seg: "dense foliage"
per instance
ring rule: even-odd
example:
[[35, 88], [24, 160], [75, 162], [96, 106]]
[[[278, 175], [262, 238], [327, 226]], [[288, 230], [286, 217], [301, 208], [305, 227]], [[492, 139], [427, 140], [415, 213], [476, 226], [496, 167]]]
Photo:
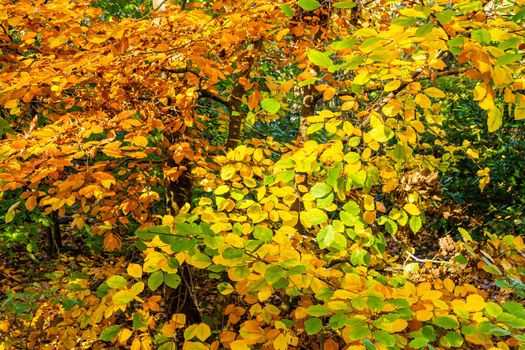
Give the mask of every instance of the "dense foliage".
[[83, 349], [123, 348], [140, 349], [356, 349], [525, 348], [525, 245], [523, 240], [525, 79], [523, 53], [525, 49], [524, 2], [460, 1], [413, 2], [312, 0], [182, 1], [157, 8], [139, 1], [36, 0], [23, 2], [6, 1], [0, 5], [0, 147], [1, 245], [0, 348]]

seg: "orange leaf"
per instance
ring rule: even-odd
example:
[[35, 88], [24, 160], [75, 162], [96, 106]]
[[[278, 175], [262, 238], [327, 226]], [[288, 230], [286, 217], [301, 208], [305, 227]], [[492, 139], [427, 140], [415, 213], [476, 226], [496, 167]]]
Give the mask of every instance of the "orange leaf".
[[116, 235], [110, 232], [105, 235], [103, 245], [105, 250], [108, 251], [112, 251], [121, 249], [122, 245], [121, 239]]

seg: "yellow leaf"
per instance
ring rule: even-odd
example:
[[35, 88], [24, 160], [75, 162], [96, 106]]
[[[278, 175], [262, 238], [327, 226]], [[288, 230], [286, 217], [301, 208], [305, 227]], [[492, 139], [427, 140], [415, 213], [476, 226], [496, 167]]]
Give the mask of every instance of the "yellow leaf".
[[142, 266], [138, 264], [132, 264], [134, 263], [130, 264], [129, 264], [127, 268], [127, 273], [132, 277], [137, 278], [141, 278], [142, 276]]
[[285, 335], [281, 333], [279, 336], [277, 336], [273, 342], [273, 347], [274, 345], [275, 350], [284, 350], [288, 349], [289, 340], [289, 336]]
[[142, 136], [136, 136], [132, 139], [131, 143], [135, 145], [141, 147], [145, 147], [148, 145], [148, 141], [146, 137]]
[[196, 327], [195, 331], [195, 335], [199, 340], [204, 341], [210, 336], [211, 336], [211, 332], [210, 328], [207, 324], [203, 323], [201, 323]]
[[520, 120], [525, 119], [525, 108], [520, 108], [516, 107], [514, 110], [514, 119], [516, 120]]
[[230, 349], [233, 350], [250, 350], [250, 348], [244, 340], [236, 340], [231, 343], [230, 344]]
[[199, 342], [193, 342], [186, 341], [183, 345], [183, 349], [181, 350], [208, 350], [209, 348], [209, 347]]
[[419, 92], [416, 96], [415, 101], [419, 106], [425, 109], [427, 109], [431, 107], [432, 103], [430, 99], [425, 95], [420, 93]]
[[123, 328], [119, 333], [117, 338], [119, 343], [121, 344], [125, 344], [132, 334], [132, 331], [126, 328]]
[[141, 346], [140, 340], [139, 339], [137, 335], [133, 340], [132, 343], [130, 350], [140, 350]]
[[175, 325], [175, 328], [181, 328], [185, 326], [186, 320], [186, 315], [181, 313], [178, 313], [173, 315], [171, 321], [173, 321]]
[[13, 100], [9, 100], [4, 104], [4, 108], [6, 109], [10, 109], [15, 108], [18, 106], [18, 99], [11, 99]]
[[370, 195], [364, 195], [364, 199], [363, 197], [364, 202], [364, 206], [365, 210], [370, 211], [374, 211], [375, 209], [375, 204], [374, 197], [373, 197]]
[[359, 85], [363, 85], [367, 83], [370, 79], [367, 71], [362, 71], [354, 78], [353, 83], [354, 84]]
[[446, 97], [445, 93], [441, 90], [437, 88], [433, 87], [430, 87], [424, 90], [425, 94], [431, 97], [436, 98], [442, 98]]
[[503, 120], [502, 112], [501, 111], [498, 107], [494, 107], [488, 111], [488, 120], [487, 118], [488, 130], [489, 132], [493, 132], [497, 130], [502, 126]]
[[452, 292], [454, 289], [455, 285], [454, 281], [453, 281], [449, 278], [445, 278], [445, 280], [443, 280], [443, 283], [446, 289], [450, 292]]
[[473, 295], [469, 295], [466, 299], [466, 306], [465, 304], [466, 309], [472, 312], [476, 312], [480, 311], [484, 309], [486, 304], [484, 300], [480, 295], [476, 294], [471, 294]]
[[168, 337], [172, 337], [175, 333], [175, 326], [174, 322], [167, 322], [169, 323], [165, 323], [161, 329], [161, 332], [163, 336]]
[[224, 180], [229, 180], [234, 176], [236, 171], [234, 166], [230, 164], [226, 164], [221, 170], [221, 178]]
[[403, 208], [406, 211], [411, 215], [416, 216], [420, 215], [421, 213], [420, 209], [414, 204], [412, 203], [407, 203], [409, 204], [405, 204]]
[[441, 297], [443, 293], [439, 291], [433, 290], [429, 290], [425, 292], [424, 292], [422, 296], [421, 295], [421, 300], [437, 300]]
[[425, 309], [426, 310], [420, 310], [416, 311], [416, 319], [419, 321], [427, 321], [431, 319], [433, 315], [434, 314], [430, 311]]
[[381, 325], [381, 328], [386, 331], [390, 333], [394, 333], [399, 332], [403, 330], [408, 326], [408, 322], [402, 319], [398, 319], [390, 323], [386, 323]]
[[401, 81], [399, 80], [394, 80], [389, 82], [385, 85], [384, 90], [386, 92], [390, 92], [395, 90], [398, 89], [401, 84]]

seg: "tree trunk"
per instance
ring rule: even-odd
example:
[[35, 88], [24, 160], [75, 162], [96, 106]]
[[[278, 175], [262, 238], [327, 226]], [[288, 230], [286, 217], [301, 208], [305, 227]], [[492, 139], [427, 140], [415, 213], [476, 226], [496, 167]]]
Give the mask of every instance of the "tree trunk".
[[[179, 268], [179, 275], [181, 279], [179, 286], [175, 289], [166, 286], [165, 291], [165, 300], [167, 311], [168, 320], [176, 313], [184, 313], [189, 323], [198, 323], [201, 319], [200, 311], [194, 294], [192, 290], [191, 269], [186, 263]], [[191, 170], [186, 160], [180, 164], [176, 164], [170, 161], [170, 166], [186, 167], [179, 176], [177, 180], [169, 182], [166, 189], [166, 199], [167, 211], [170, 215], [175, 216], [179, 214], [180, 210], [185, 204], [191, 202], [192, 192], [192, 182], [190, 174]]]
[[56, 211], [53, 211], [50, 216], [51, 222], [47, 229], [47, 233], [48, 255], [51, 257], [56, 257], [60, 252], [63, 246], [62, 241], [60, 226], [59, 219]]

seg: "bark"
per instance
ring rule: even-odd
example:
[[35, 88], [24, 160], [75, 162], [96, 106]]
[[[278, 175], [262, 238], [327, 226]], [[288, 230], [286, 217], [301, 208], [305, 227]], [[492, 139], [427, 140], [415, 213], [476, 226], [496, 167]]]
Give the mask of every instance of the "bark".
[[51, 222], [50, 226], [47, 229], [47, 233], [48, 255], [52, 257], [56, 257], [60, 252], [63, 246], [62, 241], [59, 218], [56, 211], [53, 211], [50, 216]]

